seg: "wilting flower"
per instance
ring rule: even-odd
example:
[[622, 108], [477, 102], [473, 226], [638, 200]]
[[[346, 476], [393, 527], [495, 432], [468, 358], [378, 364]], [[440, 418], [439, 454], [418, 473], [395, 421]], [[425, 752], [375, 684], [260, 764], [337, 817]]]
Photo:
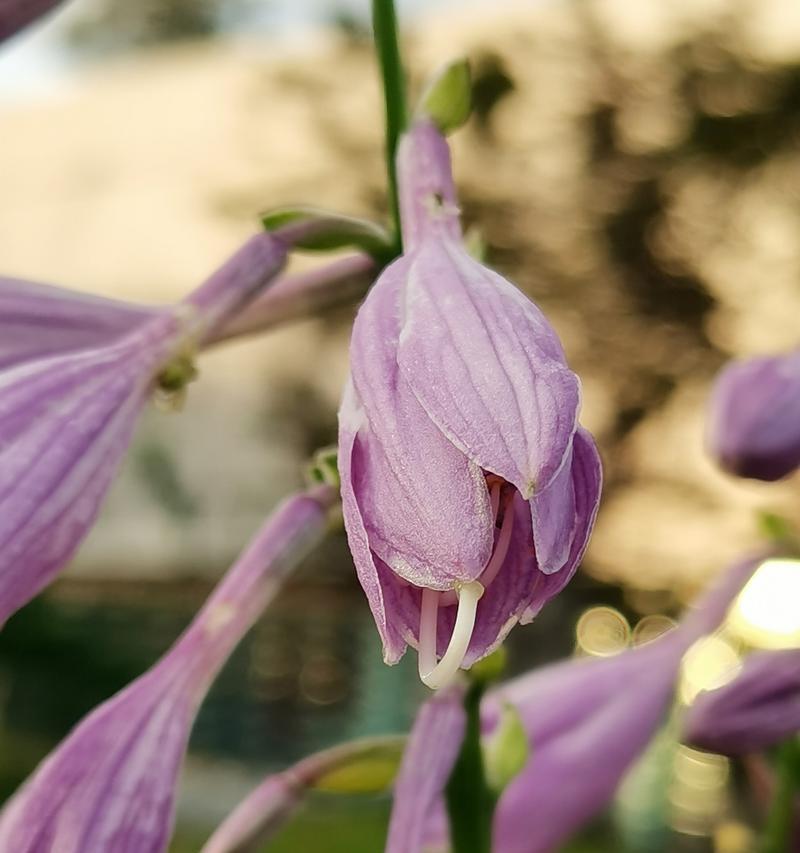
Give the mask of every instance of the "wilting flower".
[[44, 587], [67, 562], [89, 530], [130, 439], [139, 414], [156, 384], [168, 389], [179, 387], [193, 376], [189, 356], [208, 334], [281, 269], [288, 247], [277, 237], [261, 234], [254, 237], [199, 288], [178, 305], [167, 308], [147, 308], [10, 279], [0, 279], [0, 624]]
[[691, 745], [727, 755], [742, 755], [778, 744], [800, 731], [800, 648], [776, 651], [758, 652], [747, 658], [739, 675], [726, 684], [714, 690], [701, 692], [687, 711], [684, 721], [684, 739]]
[[17, 853], [160, 853], [165, 850], [172, 831], [175, 787], [194, 716], [217, 672], [298, 561], [325, 532], [328, 508], [334, 495], [325, 487], [284, 501], [260, 531], [174, 646], [154, 667], [85, 718], [8, 803], [0, 816], [0, 849]]
[[735, 475], [769, 481], [777, 480], [793, 472], [800, 464], [800, 350], [782, 356], [754, 358], [731, 363], [721, 373], [717, 379], [711, 395], [707, 433], [707, 444], [710, 452], [724, 469]]
[[[647, 644], [612, 657], [575, 660], [552, 665], [510, 681], [487, 694], [482, 705], [483, 734], [490, 735], [498, 723], [505, 705], [510, 702], [517, 710], [530, 742], [530, 756], [526, 765], [502, 792], [494, 818], [492, 849], [500, 853], [549, 853], [607, 805], [628, 769], [650, 741], [671, 704], [682, 656], [697, 639], [716, 629], [727, 613], [729, 605], [761, 561], [754, 559], [735, 564], [675, 630]], [[449, 710], [429, 702], [424, 711], [426, 722], [411, 738], [418, 755], [424, 755], [428, 766], [435, 767], [439, 788], [419, 784], [397, 784], [392, 822], [403, 822], [405, 814], [429, 815], [424, 845], [416, 834], [406, 836], [415, 843], [392, 849], [391, 853], [420, 853], [424, 849], [447, 849], [447, 826], [441, 819], [441, 795], [463, 734], [457, 725], [449, 734], [430, 715], [443, 719]]]
[[0, 43], [24, 27], [60, 4], [63, 0], [0, 0]]
[[579, 381], [567, 366], [559, 339], [538, 308], [510, 283], [469, 256], [462, 242], [446, 141], [430, 123], [421, 120], [401, 140], [398, 162], [405, 253], [383, 272], [358, 313], [351, 342], [351, 376], [340, 410], [340, 464], [345, 523], [358, 574], [382, 637], [386, 662], [397, 662], [409, 644], [419, 649], [420, 674], [429, 686], [441, 686], [462, 666], [467, 666], [496, 647], [517, 621], [529, 621], [571, 578], [587, 544], [599, 501], [602, 468], [591, 436], [577, 425], [580, 396]]

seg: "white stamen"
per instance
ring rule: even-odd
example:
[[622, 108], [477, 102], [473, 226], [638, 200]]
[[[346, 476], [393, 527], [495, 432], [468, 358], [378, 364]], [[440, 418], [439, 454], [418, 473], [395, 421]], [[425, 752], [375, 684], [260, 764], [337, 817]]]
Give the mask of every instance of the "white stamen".
[[513, 501], [509, 501], [506, 508], [496, 546], [489, 562], [480, 576], [480, 580], [485, 589], [491, 584], [502, 566], [507, 554], [513, 530], [515, 513]]
[[458, 589], [458, 607], [454, 629], [446, 651], [440, 661], [436, 663], [438, 609], [440, 592], [426, 588], [422, 590], [420, 620], [418, 665], [420, 677], [424, 684], [432, 689], [438, 689], [448, 684], [456, 675], [466, 654], [473, 633], [478, 602], [484, 591], [483, 585], [476, 580], [462, 584]]

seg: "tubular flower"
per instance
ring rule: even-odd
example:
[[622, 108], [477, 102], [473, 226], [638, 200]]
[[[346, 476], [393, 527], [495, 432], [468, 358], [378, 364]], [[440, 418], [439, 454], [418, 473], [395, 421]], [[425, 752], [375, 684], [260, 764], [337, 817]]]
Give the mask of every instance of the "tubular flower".
[[23, 853], [160, 853], [167, 848], [172, 828], [176, 782], [195, 714], [216, 674], [244, 634], [272, 598], [286, 575], [326, 530], [327, 510], [333, 496], [326, 486], [309, 494], [292, 497], [281, 505], [257, 535], [174, 646], [153, 668], [92, 712], [40, 766], [0, 813], [0, 850]]
[[585, 549], [593, 525], [601, 488], [601, 466], [593, 440], [577, 423], [580, 400], [579, 381], [566, 364], [560, 341], [540, 310], [510, 283], [472, 258], [463, 245], [446, 141], [430, 122], [420, 120], [402, 139], [397, 157], [405, 253], [383, 272], [356, 316], [351, 343], [351, 374], [340, 409], [340, 463], [345, 524], [356, 567], [383, 641], [385, 661], [395, 663], [409, 644], [419, 649], [420, 675], [431, 688], [445, 684], [455, 673], [493, 650], [517, 621], [528, 622], [572, 577]]
[[281, 240], [263, 233], [251, 239], [233, 257], [179, 305], [166, 308], [146, 308], [16, 280], [0, 279], [0, 627], [13, 612], [39, 592], [70, 559], [92, 524], [132, 434], [138, 415], [156, 384], [172, 390], [192, 378], [190, 353], [247, 298], [272, 279], [284, 263], [287, 247]]
[[737, 562], [708, 591], [673, 631], [643, 646], [623, 652], [615, 657], [573, 661], [548, 667], [510, 682], [488, 697], [483, 709], [484, 724], [490, 728], [499, 717], [499, 702], [512, 702], [517, 708], [531, 744], [531, 756], [526, 766], [501, 795], [494, 821], [494, 846], [503, 853], [547, 853], [560, 847], [566, 839], [607, 805], [630, 766], [650, 742], [670, 708], [683, 655], [698, 639], [716, 630], [726, 617], [730, 604], [762, 561], [758, 557]]
[[793, 472], [800, 464], [800, 350], [781, 356], [755, 358], [731, 363], [721, 373], [717, 379], [710, 398], [707, 444], [711, 454], [725, 470], [738, 476], [769, 481], [777, 480]]
[[684, 722], [684, 737], [689, 744], [727, 755], [740, 755], [761, 750], [779, 743], [800, 731], [800, 648], [776, 651], [754, 653], [745, 662], [741, 673], [732, 681], [719, 688], [701, 693], [688, 710]]

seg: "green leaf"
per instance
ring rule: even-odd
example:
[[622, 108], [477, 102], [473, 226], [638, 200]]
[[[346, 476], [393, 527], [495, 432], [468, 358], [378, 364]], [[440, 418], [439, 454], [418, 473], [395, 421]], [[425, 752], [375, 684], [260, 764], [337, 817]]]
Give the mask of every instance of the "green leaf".
[[528, 760], [530, 752], [527, 735], [516, 707], [507, 703], [503, 708], [500, 721], [494, 733], [484, 742], [484, 764], [487, 783], [497, 797], [523, 768]]
[[350, 247], [358, 248], [378, 259], [385, 260], [392, 255], [392, 241], [388, 232], [380, 226], [370, 221], [305, 206], [272, 209], [262, 214], [261, 219], [264, 229], [272, 233], [283, 232], [296, 248], [309, 251], [329, 251]]
[[465, 124], [470, 115], [472, 107], [472, 97], [471, 74], [468, 60], [461, 58], [446, 65], [434, 76], [420, 99], [417, 110], [418, 114], [430, 118], [444, 134], [448, 134]]

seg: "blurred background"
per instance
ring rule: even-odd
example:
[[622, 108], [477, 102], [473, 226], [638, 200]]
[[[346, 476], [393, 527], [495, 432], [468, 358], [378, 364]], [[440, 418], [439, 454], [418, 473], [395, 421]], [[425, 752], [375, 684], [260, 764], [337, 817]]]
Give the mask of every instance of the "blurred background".
[[[475, 0], [398, 2], [413, 88], [445, 60], [467, 53], [475, 71], [475, 117], [453, 142], [465, 221], [485, 238], [490, 262], [527, 291], [550, 316], [585, 387], [583, 422], [599, 438], [607, 484], [594, 538], [578, 579], [530, 626], [513, 631], [509, 643], [511, 672], [574, 653], [606, 653], [625, 646], [640, 620], [674, 615], [726, 563], [759, 541], [759, 515], [798, 516], [800, 484], [741, 484], [717, 472], [703, 453], [704, 403], [711, 379], [725, 359], [797, 346], [800, 303], [800, 6], [793, 0]], [[366, 0], [77, 0], [0, 48], [0, 272], [149, 303], [175, 300], [201, 280], [256, 228], [258, 210], [302, 201], [376, 218], [385, 216], [381, 114]], [[335, 440], [335, 413], [346, 366], [352, 309], [345, 309], [206, 354], [182, 412], [149, 411], [97, 527], [62, 580], [11, 620], [0, 636], [0, 801], [86, 711], [141, 672], [170, 644], [247, 538], [281, 497], [297, 487], [310, 452]], [[342, 536], [336, 535], [306, 563], [229, 663], [199, 716], [184, 776], [174, 851], [196, 851], [210, 829], [263, 774], [346, 737], [407, 730], [422, 695], [412, 659], [387, 669]], [[745, 851], [749, 842], [728, 765], [657, 746], [612, 811], [569, 850]], [[380, 851], [388, 812], [387, 797], [333, 798], [319, 795], [268, 851]], [[698, 790], [653, 783], [668, 764], [672, 778]]]

